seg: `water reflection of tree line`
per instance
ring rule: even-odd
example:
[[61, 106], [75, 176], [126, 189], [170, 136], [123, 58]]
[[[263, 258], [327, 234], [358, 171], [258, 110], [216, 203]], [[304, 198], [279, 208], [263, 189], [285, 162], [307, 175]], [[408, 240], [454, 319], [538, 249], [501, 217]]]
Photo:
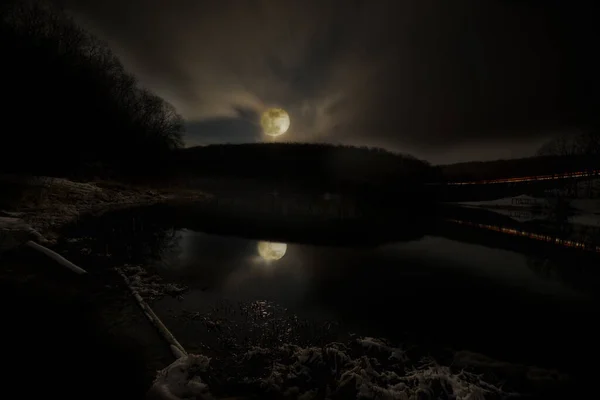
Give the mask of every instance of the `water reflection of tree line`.
[[247, 212], [224, 210], [218, 211], [210, 207], [198, 207], [190, 204], [185, 210], [181, 210], [174, 221], [179, 227], [207, 233], [245, 237], [251, 239], [310, 244], [349, 246], [370, 246], [397, 241], [410, 240], [415, 240], [425, 235], [431, 218], [426, 218], [415, 212], [410, 214], [406, 211], [399, 215], [388, 215], [384, 213], [374, 217], [362, 217], [347, 219], [317, 215], [310, 216], [305, 214], [283, 215], [271, 212]]
[[[148, 263], [168, 258], [181, 252], [182, 231], [186, 229], [193, 231], [227, 236], [232, 235], [227, 241], [231, 243], [236, 241], [235, 236], [246, 238], [240, 240], [265, 240], [313, 244], [330, 244], [352, 246], [369, 246], [397, 241], [421, 239], [428, 229], [425, 221], [419, 221], [418, 214], [413, 214], [410, 220], [403, 218], [396, 219], [389, 217], [378, 220], [349, 220], [324, 218], [320, 213], [311, 218], [306, 215], [300, 214], [291, 218], [283, 218], [275, 212], [268, 210], [263, 213], [238, 211], [234, 214], [225, 206], [218, 212], [210, 205], [189, 204], [173, 206], [158, 206], [115, 212], [100, 217], [82, 219], [78, 225], [67, 228], [66, 237], [81, 238], [77, 247], [88, 254], [99, 255], [110, 255], [112, 264], [123, 263]], [[239, 202], [232, 201], [234, 209], [246, 200]], [[211, 240], [207, 234], [204, 240]]]
[[83, 219], [75, 225], [66, 228], [66, 237], [76, 238], [79, 250], [89, 255], [106, 256], [110, 257], [112, 264], [125, 263], [143, 263], [152, 260], [160, 259], [164, 252], [171, 251], [179, 245], [180, 238], [179, 234], [175, 228], [164, 223], [160, 216], [152, 217], [153, 213], [145, 209], [141, 209], [134, 212], [130, 210], [114, 212], [100, 217]]
[[[515, 236], [520, 236], [543, 241], [549, 241], [548, 236], [557, 244], [577, 247], [577, 243], [585, 244], [585, 247], [595, 247], [600, 245], [600, 228], [596, 227], [570, 223], [572, 215], [564, 210], [552, 210], [543, 214], [530, 212], [523, 214], [519, 211], [515, 211], [516, 214], [509, 213], [505, 215], [499, 212], [478, 208], [452, 207], [444, 210], [443, 219], [459, 221], [465, 226], [490, 231], [494, 231]], [[531, 215], [532, 221], [517, 221], [511, 217], [525, 217]], [[544, 218], [532, 218], [537, 215]]]
[[582, 290], [591, 293], [597, 293], [600, 288], [600, 276], [596, 267], [598, 260], [586, 259], [585, 260], [578, 256], [578, 262], [574, 262], [573, 257], [562, 257], [558, 254], [553, 254], [552, 258], [539, 254], [527, 255], [527, 266], [539, 276], [549, 279], [559, 281], [577, 290]]
[[356, 203], [353, 199], [342, 197], [328, 198], [324, 196], [282, 196], [275, 193], [259, 196], [218, 196], [213, 199], [209, 206], [221, 212], [252, 213], [261, 213], [280, 216], [310, 216], [330, 218], [338, 218], [342, 219], [359, 217], [360, 213]]
[[[561, 281], [571, 287], [590, 291], [599, 289], [600, 277], [597, 268], [600, 258], [600, 248], [594, 246], [594, 251], [583, 251], [575, 246], [566, 246], [564, 242], [557, 242], [555, 237], [509, 228], [502, 229], [502, 226], [484, 224], [473, 221], [455, 221], [442, 224], [436, 234], [451, 239], [519, 253], [526, 255], [528, 267], [537, 274], [545, 278]], [[595, 233], [594, 240], [598, 241], [598, 233]]]
[[448, 222], [461, 225], [514, 236], [524, 238], [532, 239], [558, 246], [581, 249], [593, 252], [600, 253], [600, 246], [595, 242], [587, 242], [575, 240], [541, 232], [527, 231], [529, 230], [511, 227], [481, 223], [466, 220], [448, 219]]
[[[198, 220], [188, 213], [161, 207], [113, 213], [101, 218], [84, 220], [70, 232], [70, 236], [83, 238], [78, 245], [78, 249], [85, 249], [93, 255], [103, 255], [110, 254], [110, 264], [128, 263], [149, 265], [161, 260], [170, 268], [176, 263], [183, 263], [177, 258], [182, 252], [182, 229], [190, 228], [201, 232], [203, 220]], [[590, 254], [587, 256], [572, 252], [565, 253], [554, 250], [557, 246], [553, 241], [547, 242], [518, 240], [514, 235], [506, 235], [505, 239], [499, 239], [498, 234], [501, 230], [494, 231], [477, 229], [466, 230], [455, 224], [442, 224], [434, 234], [469, 243], [476, 243], [489, 247], [515, 251], [525, 254], [529, 257], [528, 264], [535, 272], [547, 277], [553, 277], [577, 287], [594, 287], [593, 282], [589, 280], [589, 266], [597, 264], [598, 256]], [[203, 264], [201, 273], [209, 280], [218, 279], [215, 269], [224, 269], [233, 259], [246, 256], [254, 247], [247, 244], [254, 240], [198, 235], [187, 245], [191, 261], [203, 260]], [[429, 231], [415, 231], [411, 225], [397, 228], [412, 232], [413, 239], [417, 239]], [[591, 228], [583, 230], [586, 235], [598, 238], [598, 231]], [[373, 235], [378, 233], [365, 232], [364, 235]], [[185, 270], [190, 269], [185, 265], [180, 265]], [[578, 263], [572, 262], [577, 255]], [[507, 229], [504, 234], [513, 230]], [[86, 259], [87, 266], [90, 259]]]

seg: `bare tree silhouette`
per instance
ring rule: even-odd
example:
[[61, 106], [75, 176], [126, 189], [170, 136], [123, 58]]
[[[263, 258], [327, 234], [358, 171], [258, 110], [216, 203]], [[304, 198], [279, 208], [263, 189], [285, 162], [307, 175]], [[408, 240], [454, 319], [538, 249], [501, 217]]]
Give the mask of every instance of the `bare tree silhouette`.
[[[587, 170], [591, 174], [588, 180], [587, 194], [588, 198], [593, 196], [593, 180], [598, 177], [598, 169], [600, 166], [600, 131], [594, 130], [589, 130], [570, 135], [563, 134], [549, 141], [539, 148], [537, 154], [544, 156], [558, 156], [567, 159], [580, 159], [581, 169]], [[576, 181], [568, 181], [565, 188], [570, 195], [576, 197], [579, 193]]]
[[0, 67], [4, 77], [3, 94], [6, 100], [2, 113], [5, 125], [0, 154], [0, 171], [75, 176], [129, 177], [155, 174], [162, 171], [171, 151], [182, 146], [183, 121], [172, 106], [156, 95], [138, 86], [135, 78], [126, 72], [120, 61], [105, 44], [81, 28], [61, 10], [43, 1], [27, 0], [11, 0], [0, 7], [0, 51], [3, 61]]

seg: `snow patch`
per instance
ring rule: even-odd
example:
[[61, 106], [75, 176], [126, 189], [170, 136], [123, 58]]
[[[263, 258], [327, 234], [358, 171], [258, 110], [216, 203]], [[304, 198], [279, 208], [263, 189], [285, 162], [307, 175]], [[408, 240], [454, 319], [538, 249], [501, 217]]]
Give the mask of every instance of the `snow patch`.
[[215, 397], [275, 399], [323, 399], [327, 400], [358, 399], [416, 400], [499, 399], [542, 392], [549, 393], [572, 381], [558, 372], [495, 360], [479, 354], [464, 351], [440, 350], [433, 356], [430, 350], [413, 343], [400, 346], [383, 338], [348, 333], [346, 329], [321, 329], [321, 323], [311, 323], [267, 301], [254, 302], [250, 305], [223, 301], [214, 306], [212, 311], [205, 313], [189, 313], [184, 317], [186, 333], [198, 332], [198, 340], [188, 338], [187, 350], [212, 356], [207, 370], [199, 375]]
[[[171, 399], [181, 399], [192, 394], [190, 384], [204, 396], [208, 396], [210, 383], [212, 393], [224, 392], [228, 395], [256, 395], [260, 398], [295, 399], [327, 399], [332, 400], [353, 398], [360, 399], [412, 400], [423, 399], [501, 399], [517, 394], [503, 391], [500, 387], [484, 380], [480, 375], [460, 369], [440, 365], [431, 359], [424, 359], [414, 364], [410, 363], [403, 350], [389, 345], [380, 339], [365, 337], [346, 343], [333, 342], [319, 347], [312, 346], [306, 347], [288, 344], [271, 348], [251, 348], [233, 360], [234, 364], [213, 368], [206, 357], [191, 364], [184, 356], [165, 371], [160, 372], [153, 388], [169, 386], [169, 392], [180, 397], [161, 397]], [[242, 393], [227, 393], [228, 388], [244, 387]], [[226, 377], [214, 375], [224, 370], [230, 372]], [[195, 397], [202, 400], [211, 397]], [[167, 385], [167, 376], [171, 379]]]
[[489, 208], [488, 210], [497, 214], [503, 215], [508, 217], [518, 222], [527, 222], [539, 220], [547, 220], [552, 215], [549, 213], [545, 214], [539, 213], [534, 213], [527, 209], [519, 209], [517, 210], [511, 209], [493, 208]]
[[126, 276], [132, 289], [136, 291], [147, 301], [152, 301], [164, 297], [165, 295], [176, 296], [180, 296], [189, 289], [186, 286], [170, 282], [166, 282], [158, 275], [149, 273], [146, 269], [138, 265], [131, 265], [125, 264], [124, 266], [115, 268], [115, 269]]
[[[65, 224], [74, 221], [82, 215], [88, 213], [100, 213], [111, 210], [139, 205], [153, 204], [166, 201], [170, 199], [193, 200], [207, 199], [206, 195], [197, 191], [188, 191], [180, 189], [172, 189], [168, 191], [159, 191], [146, 188], [129, 186], [112, 182], [83, 183], [61, 178], [39, 177], [26, 177], [8, 174], [0, 176], [0, 184], [5, 183], [19, 186], [18, 199], [14, 200], [12, 216], [19, 215], [37, 231], [41, 232], [47, 237], [58, 237], [56, 229]], [[8, 214], [4, 212], [0, 216]]]
[[48, 242], [41, 234], [20, 218], [0, 216], [0, 252], [20, 245], [30, 240], [31, 240], [41, 243], [47, 244]]
[[487, 201], [461, 202], [457, 202], [458, 205], [477, 207], [500, 207], [519, 208], [546, 207], [550, 207], [550, 202], [544, 198], [538, 198], [526, 195], [520, 195], [515, 197], [503, 198]]
[[209, 390], [208, 386], [203, 381], [200, 375], [208, 370], [210, 359], [202, 355], [187, 355], [180, 358], [158, 373], [149, 392], [149, 396], [157, 399], [174, 400], [185, 399], [206, 400], [210, 400], [214, 399]]

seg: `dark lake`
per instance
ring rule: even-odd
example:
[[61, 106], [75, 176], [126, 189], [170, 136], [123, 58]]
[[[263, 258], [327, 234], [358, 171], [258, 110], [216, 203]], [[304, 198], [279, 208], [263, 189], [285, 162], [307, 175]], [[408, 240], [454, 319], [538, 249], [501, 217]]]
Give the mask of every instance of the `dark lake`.
[[417, 349], [418, 357], [433, 356], [441, 363], [453, 364], [458, 351], [464, 354], [478, 353], [503, 362], [554, 369], [581, 380], [592, 374], [588, 363], [597, 357], [600, 252], [596, 246], [597, 228], [581, 227], [550, 217], [521, 222], [496, 213], [451, 208], [384, 217], [377, 221], [297, 218], [284, 228], [258, 213], [243, 220], [229, 211], [219, 212], [192, 205], [156, 206], [117, 212], [81, 221], [68, 229], [67, 240], [59, 245], [71, 260], [102, 277], [108, 265], [142, 265], [165, 281], [183, 284], [189, 288], [182, 296], [166, 296], [150, 303], [186, 349], [219, 358], [244, 348], [265, 347], [290, 343], [307, 346], [347, 340], [355, 335], [382, 338], [398, 346]]

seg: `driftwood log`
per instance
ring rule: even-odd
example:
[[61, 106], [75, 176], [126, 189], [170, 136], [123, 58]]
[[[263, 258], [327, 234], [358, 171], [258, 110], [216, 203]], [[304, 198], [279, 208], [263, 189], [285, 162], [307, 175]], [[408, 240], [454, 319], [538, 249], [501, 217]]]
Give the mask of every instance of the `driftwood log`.
[[30, 241], [26, 242], [26, 245], [31, 248], [44, 254], [63, 266], [78, 274], [85, 274], [88, 272], [74, 264], [59, 254], [49, 249], [48, 248], [30, 240]]
[[131, 284], [128, 277], [120, 271], [118, 272], [124, 280], [132, 293], [138, 304], [152, 324], [154, 325], [161, 335], [169, 344], [174, 357], [177, 359], [188, 354], [183, 347], [163, 323], [137, 291]]

